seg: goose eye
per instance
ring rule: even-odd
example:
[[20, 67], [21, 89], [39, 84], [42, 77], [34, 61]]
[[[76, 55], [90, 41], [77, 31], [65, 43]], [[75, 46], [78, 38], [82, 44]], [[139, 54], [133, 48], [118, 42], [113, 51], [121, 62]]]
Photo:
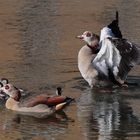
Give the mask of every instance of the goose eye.
[[7, 90], [10, 88], [9, 85], [6, 85], [5, 88]]
[[91, 33], [87, 33], [86, 36], [89, 37], [91, 36]]

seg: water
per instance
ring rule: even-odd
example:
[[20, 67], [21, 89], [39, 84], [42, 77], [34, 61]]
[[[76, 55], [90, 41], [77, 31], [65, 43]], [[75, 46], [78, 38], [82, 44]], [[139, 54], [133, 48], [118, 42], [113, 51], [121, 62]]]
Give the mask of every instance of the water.
[[[39, 140], [64, 140], [79, 139], [88, 140], [92, 139], [99, 140], [134, 140], [140, 139], [140, 107], [139, 99], [140, 101], [139, 87], [130, 87], [127, 89], [110, 89], [112, 92], [101, 93], [100, 89], [91, 90], [81, 76], [77, 68], [77, 55], [78, 51], [83, 44], [79, 40], [75, 40], [75, 36], [80, 34], [86, 30], [91, 30], [98, 34], [99, 34], [101, 28], [109, 23], [114, 19], [115, 11], [118, 10], [120, 14], [120, 27], [125, 37], [135, 42], [140, 43], [139, 39], [140, 33], [140, 27], [139, 23], [140, 19], [140, 12], [139, 8], [140, 2], [136, 0], [132, 2], [123, 0], [116, 1], [108, 0], [109, 1], [101, 0], [96, 1], [88, 0], [88, 2], [83, 0], [77, 1], [72, 0], [66, 2], [62, 0], [58, 1], [54, 0], [12, 0], [1, 0], [0, 5], [0, 63], [1, 67], [0, 71], [1, 77], [6, 77], [18, 87], [25, 89], [32, 96], [40, 93], [47, 92], [54, 95], [56, 86], [62, 86], [64, 90], [64, 94], [76, 98], [76, 103], [74, 103], [65, 110], [62, 114], [58, 114], [46, 119], [39, 119], [20, 115], [8, 110], [4, 108], [4, 103], [1, 102], [0, 107], [1, 116], [0, 123], [0, 131], [1, 129], [0, 139], [7, 140], [15, 139], [16, 140]], [[139, 67], [136, 67], [130, 74], [129, 81], [140, 83], [140, 75]]]
[[102, 93], [102, 95], [99, 91], [95, 91], [97, 92], [93, 94], [90, 90], [86, 90], [82, 95], [80, 98], [81, 102], [78, 105], [79, 108], [78, 115], [82, 123], [83, 133], [86, 139], [91, 140], [89, 139], [108, 140], [131, 139], [139, 139], [140, 134], [140, 124], [139, 119], [140, 115], [139, 108], [139, 100], [140, 96], [139, 93], [139, 89], [129, 88], [131, 89], [117, 90], [115, 88], [114, 93]]

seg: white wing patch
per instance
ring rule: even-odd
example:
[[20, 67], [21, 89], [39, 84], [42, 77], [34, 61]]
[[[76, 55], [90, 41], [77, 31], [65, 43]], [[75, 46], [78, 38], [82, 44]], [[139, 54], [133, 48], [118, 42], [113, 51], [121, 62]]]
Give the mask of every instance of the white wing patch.
[[101, 31], [100, 38], [100, 42], [107, 38], [108, 37], [115, 37], [110, 28], [106, 27], [104, 27]]
[[[96, 65], [93, 65], [102, 73], [104, 73], [104, 75], [108, 76], [108, 71], [105, 60], [103, 60], [99, 62], [96, 62]], [[94, 62], [93, 61], [93, 63], [94, 63]]]
[[118, 69], [121, 59], [121, 56], [118, 50], [109, 39], [106, 38], [109, 37], [114, 36], [110, 29], [106, 27], [104, 27], [101, 31], [101, 39], [100, 46], [101, 48], [99, 52], [93, 61], [93, 64], [96, 69], [105, 75], [108, 76], [108, 69], [111, 69], [112, 73], [113, 71], [114, 76], [117, 76], [119, 70]]

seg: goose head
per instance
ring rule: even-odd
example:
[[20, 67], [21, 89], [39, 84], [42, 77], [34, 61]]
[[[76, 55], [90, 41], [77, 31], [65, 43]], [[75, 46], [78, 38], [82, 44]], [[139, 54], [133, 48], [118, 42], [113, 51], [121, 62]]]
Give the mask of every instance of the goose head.
[[21, 94], [19, 90], [11, 84], [3, 84], [1, 81], [0, 83], [0, 90], [1, 94], [2, 94], [6, 96], [7, 94], [11, 99], [12, 97], [15, 101], [19, 101], [20, 100]]
[[88, 44], [86, 45], [95, 46], [95, 45], [98, 46], [99, 42], [99, 36], [95, 34], [90, 31], [85, 31], [82, 35], [78, 35], [76, 38], [80, 39], [86, 42]]

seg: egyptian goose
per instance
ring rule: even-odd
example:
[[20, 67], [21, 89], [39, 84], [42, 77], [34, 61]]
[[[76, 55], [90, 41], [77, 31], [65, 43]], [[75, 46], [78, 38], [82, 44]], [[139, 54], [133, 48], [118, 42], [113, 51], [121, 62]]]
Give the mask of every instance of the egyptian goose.
[[[74, 100], [74, 99], [67, 97], [59, 95], [57, 96], [52, 97], [46, 96], [38, 96], [32, 100], [30, 101], [25, 105], [21, 103], [20, 99], [21, 95], [20, 90], [17, 89], [19, 88], [15, 88], [12, 84], [7, 84], [3, 85], [0, 81], [0, 85], [1, 87], [0, 89], [2, 97], [5, 94], [9, 96], [9, 98], [7, 100], [5, 105], [7, 109], [13, 110], [24, 114], [33, 116], [38, 117], [47, 117], [47, 116], [52, 114], [65, 108], [70, 102]], [[60, 88], [59, 89], [60, 91]]]
[[[84, 40], [87, 44], [83, 47], [80, 50], [78, 56], [78, 67], [84, 79], [88, 82], [91, 87], [95, 86], [101, 82], [98, 81], [103, 81], [107, 80], [106, 84], [110, 84], [111, 81], [113, 83], [111, 84], [116, 84], [120, 86], [122, 86], [126, 84], [126, 80], [128, 73], [131, 69], [134, 66], [140, 63], [140, 49], [137, 44], [136, 46], [134, 43], [130, 42], [127, 40], [122, 38], [122, 35], [118, 25], [118, 12], [116, 12], [116, 19], [112, 21], [112, 23], [102, 29], [101, 32], [100, 39], [94, 34], [89, 31], [84, 32], [81, 36], [77, 36], [77, 38]], [[93, 50], [94, 47], [94, 52]]]

